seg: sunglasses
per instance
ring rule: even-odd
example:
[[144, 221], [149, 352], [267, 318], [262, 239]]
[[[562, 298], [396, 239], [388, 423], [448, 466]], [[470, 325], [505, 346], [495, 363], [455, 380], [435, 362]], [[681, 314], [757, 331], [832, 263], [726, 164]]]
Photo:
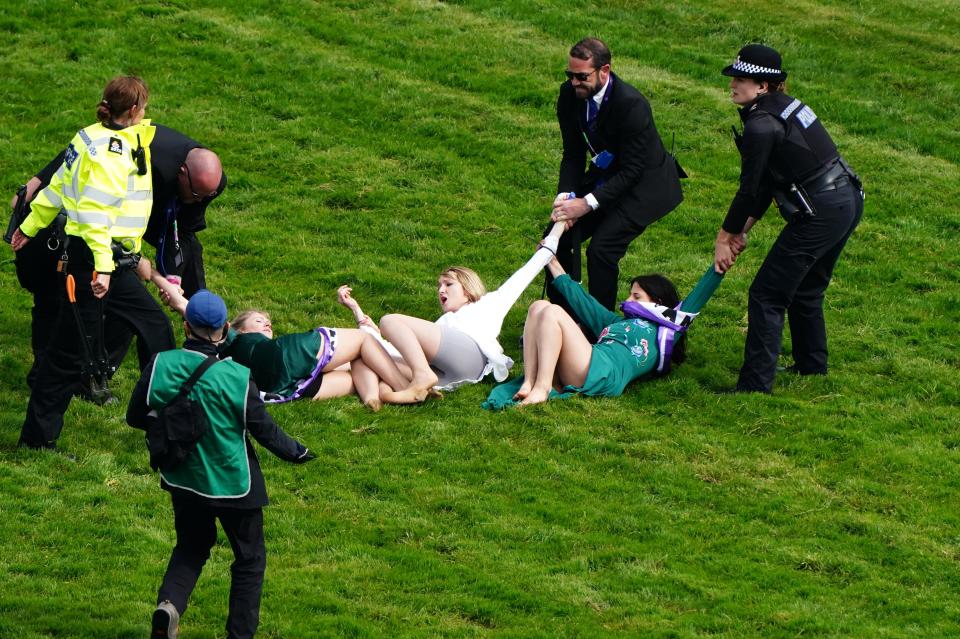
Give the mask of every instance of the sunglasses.
[[576, 79], [580, 82], [584, 82], [588, 80], [590, 76], [599, 71], [599, 69], [595, 69], [589, 72], [575, 72], [568, 70], [564, 72], [568, 80]]
[[201, 202], [205, 200], [212, 199], [218, 194], [216, 190], [206, 195], [202, 196], [196, 192], [192, 182], [189, 166], [184, 162], [183, 166], [186, 176], [189, 189], [192, 197], [195, 202]]

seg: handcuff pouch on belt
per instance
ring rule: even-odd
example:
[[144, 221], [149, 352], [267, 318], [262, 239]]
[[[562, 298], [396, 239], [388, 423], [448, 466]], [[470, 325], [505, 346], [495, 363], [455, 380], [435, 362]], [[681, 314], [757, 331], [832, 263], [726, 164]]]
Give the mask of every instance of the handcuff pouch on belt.
[[132, 270], [136, 269], [141, 257], [140, 253], [135, 253], [130, 249], [126, 248], [123, 244], [123, 240], [114, 240], [111, 244], [113, 254], [113, 258], [116, 269], [121, 270]]
[[782, 218], [788, 222], [799, 222], [811, 219], [816, 216], [816, 212], [812, 205], [811, 200], [803, 184], [791, 181], [769, 166], [769, 170], [775, 183], [782, 186], [773, 190], [773, 197]]
[[775, 189], [772, 194], [781, 216], [788, 222], [809, 220], [817, 216], [806, 191], [802, 185], [790, 184], [787, 189]]

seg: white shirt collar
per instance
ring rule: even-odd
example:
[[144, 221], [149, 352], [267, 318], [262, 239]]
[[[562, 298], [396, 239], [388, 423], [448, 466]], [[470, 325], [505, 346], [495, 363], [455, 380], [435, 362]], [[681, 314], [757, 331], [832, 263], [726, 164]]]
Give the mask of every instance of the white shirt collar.
[[596, 104], [598, 108], [602, 106], [602, 102], [605, 94], [610, 85], [612, 77], [612, 74], [610, 74], [607, 81], [601, 90], [595, 94], [592, 98]]

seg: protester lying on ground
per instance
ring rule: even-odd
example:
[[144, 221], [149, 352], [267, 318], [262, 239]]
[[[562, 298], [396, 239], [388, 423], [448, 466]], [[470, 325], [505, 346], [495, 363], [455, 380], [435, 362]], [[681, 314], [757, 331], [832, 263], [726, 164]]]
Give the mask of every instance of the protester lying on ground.
[[578, 394], [612, 397], [621, 395], [628, 384], [640, 377], [668, 374], [671, 363], [680, 364], [685, 358], [685, 331], [723, 279], [711, 265], [688, 297], [681, 302], [672, 281], [660, 275], [643, 275], [632, 280], [630, 296], [621, 305], [624, 317], [612, 312], [587, 293], [567, 274], [555, 259], [547, 266], [554, 277], [552, 285], [593, 333], [600, 335], [596, 344], [590, 344], [577, 324], [563, 308], [544, 300], [534, 301], [528, 312], [523, 335], [524, 375], [494, 388], [482, 406], [489, 410], [498, 410], [516, 404], [534, 404]]
[[384, 401], [391, 403], [414, 403], [424, 401], [433, 387], [451, 391], [461, 384], [478, 382], [491, 371], [499, 382], [505, 379], [514, 362], [504, 352], [498, 340], [503, 320], [510, 309], [529, 284], [555, 255], [558, 240], [565, 228], [563, 223], [557, 223], [541, 243], [534, 256], [496, 291], [486, 293], [482, 281], [474, 271], [463, 267], [451, 267], [440, 274], [438, 285], [438, 298], [444, 314], [435, 322], [400, 314], [388, 314], [380, 320], [380, 329], [384, 337], [394, 345], [412, 371], [411, 383], [400, 391], [387, 391], [382, 394]]
[[[319, 327], [313, 330], [274, 338], [270, 316], [261, 310], [242, 311], [233, 321], [231, 331], [220, 351], [222, 357], [230, 357], [251, 369], [253, 378], [268, 403], [279, 403], [307, 397], [318, 400], [340, 397], [356, 393], [366, 406], [376, 411], [382, 406], [380, 382], [384, 381], [384, 388], [390, 392], [406, 387], [410, 382], [375, 337], [360, 329]], [[151, 279], [161, 290], [161, 298], [179, 313], [185, 312], [187, 301], [175, 286], [155, 271]]]

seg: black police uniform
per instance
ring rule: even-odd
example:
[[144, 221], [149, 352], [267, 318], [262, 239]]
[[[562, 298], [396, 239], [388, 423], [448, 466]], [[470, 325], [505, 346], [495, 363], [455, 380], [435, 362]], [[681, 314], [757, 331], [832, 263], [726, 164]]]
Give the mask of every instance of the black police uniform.
[[[62, 429], [64, 415], [73, 396], [81, 393], [83, 386], [83, 367], [89, 356], [100, 360], [103, 352], [104, 336], [120, 330], [133, 330], [148, 353], [153, 354], [174, 348], [175, 344], [169, 319], [154, 298], [145, 288], [130, 265], [118, 266], [112, 273], [107, 295], [102, 299], [94, 298], [91, 287], [94, 259], [90, 248], [81, 237], [68, 236], [68, 273], [73, 274], [76, 285], [76, 308], [83, 324], [83, 335], [74, 316], [61, 279], [56, 325], [45, 355], [37, 369], [36, 376], [20, 438], [21, 445], [37, 448], [54, 447]], [[90, 354], [84, 353], [84, 342], [90, 347]]]
[[760, 218], [774, 199], [787, 223], [769, 252], [750, 287], [748, 309], [749, 324], [743, 363], [736, 390], [770, 392], [774, 382], [785, 314], [789, 316], [793, 356], [799, 374], [825, 374], [827, 370], [827, 342], [822, 306], [825, 292], [842, 249], [862, 217], [863, 197], [860, 180], [839, 155], [836, 147], [814, 112], [807, 105], [781, 92], [765, 93], [739, 111], [745, 130], [736, 138], [742, 161], [740, 185], [722, 227], [731, 234], [741, 233], [748, 217]]
[[[31, 325], [31, 344], [34, 360], [27, 377], [28, 386], [32, 388], [40, 364], [57, 325], [61, 291], [64, 285], [63, 275], [57, 272], [57, 263], [63, 253], [65, 215], [61, 212], [52, 224], [38, 232], [34, 238], [14, 254], [15, 269], [20, 286], [30, 292], [33, 297]], [[39, 193], [48, 184], [62, 162], [62, 153], [36, 175], [42, 183], [35, 193]]]
[[[156, 268], [163, 273], [182, 275], [181, 285], [187, 297], [206, 286], [201, 243], [195, 234], [205, 228], [205, 209], [225, 188], [227, 180], [225, 172], [215, 195], [200, 202], [183, 203], [179, 199], [178, 173], [189, 152], [196, 148], [206, 148], [198, 142], [171, 128], [154, 123], [156, 131], [151, 146], [151, 169], [154, 203], [143, 239], [157, 249]], [[27, 376], [27, 383], [32, 388], [43, 357], [56, 329], [64, 277], [56, 272], [56, 264], [62, 253], [61, 225], [54, 224], [43, 230], [14, 257], [19, 283], [34, 296], [32, 316], [32, 346], [34, 362]], [[111, 368], [117, 368], [127, 353], [133, 333], [124, 326], [116, 326], [106, 337], [105, 346]], [[46, 187], [63, 162], [65, 153], [61, 152], [35, 176], [40, 182], [36, 194]], [[138, 344], [139, 363], [142, 370], [153, 351], [141, 340]]]

